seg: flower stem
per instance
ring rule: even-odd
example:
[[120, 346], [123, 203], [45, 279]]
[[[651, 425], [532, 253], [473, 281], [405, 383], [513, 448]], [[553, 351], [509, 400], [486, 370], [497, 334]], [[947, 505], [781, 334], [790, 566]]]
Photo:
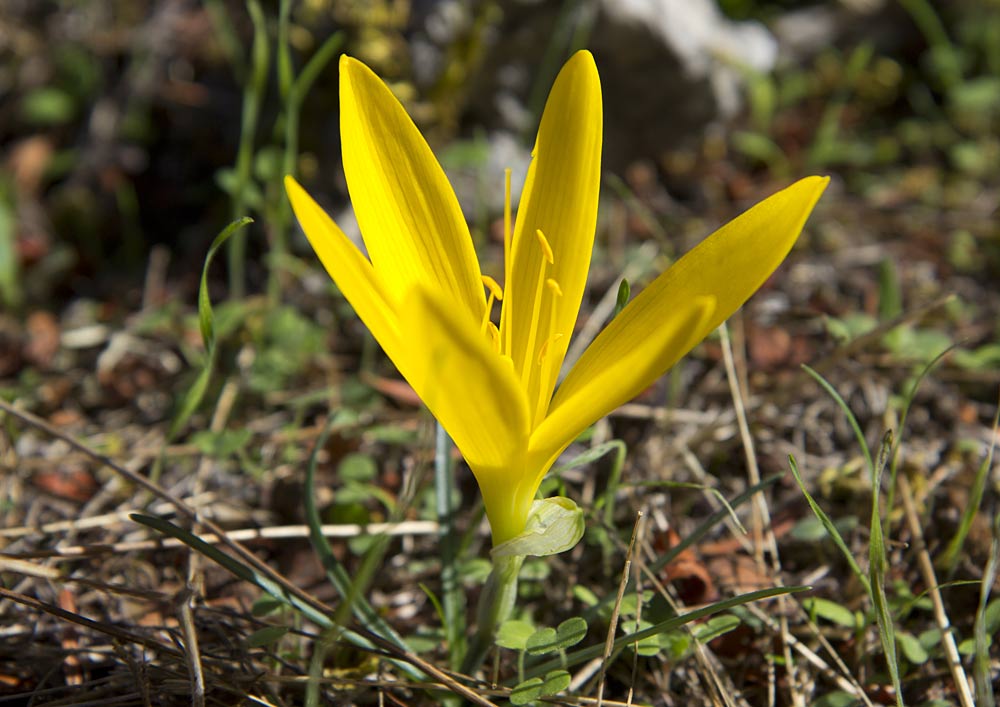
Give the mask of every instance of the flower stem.
[[505, 556], [493, 559], [493, 566], [480, 597], [477, 613], [477, 633], [470, 645], [462, 667], [462, 672], [470, 675], [480, 668], [494, 642], [496, 633], [502, 623], [509, 617], [516, 601], [517, 593], [518, 575], [524, 560], [524, 556]]

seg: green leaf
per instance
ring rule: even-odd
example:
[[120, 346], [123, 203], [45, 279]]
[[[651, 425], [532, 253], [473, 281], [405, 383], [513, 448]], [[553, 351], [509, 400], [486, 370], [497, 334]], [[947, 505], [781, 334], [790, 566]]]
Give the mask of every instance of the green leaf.
[[252, 615], [256, 617], [266, 616], [287, 605], [286, 604], [271, 597], [266, 595], [262, 595], [255, 600], [252, 605], [251, 610]]
[[612, 319], [616, 317], [625, 307], [628, 303], [630, 296], [630, 286], [629, 281], [625, 278], [623, 278], [620, 283], [616, 298], [616, 304], [612, 315]]
[[550, 627], [543, 627], [536, 630], [527, 640], [525, 646], [528, 653], [532, 655], [539, 655], [556, 651], [557, 634], [555, 629]]
[[817, 597], [808, 597], [802, 601], [803, 607], [812, 615], [846, 628], [853, 629], [857, 628], [857, 621], [855, 613], [849, 609], [833, 601]]
[[374, 459], [369, 455], [362, 453], [352, 453], [344, 456], [338, 467], [338, 477], [345, 481], [366, 482], [371, 481], [376, 477], [378, 469]]
[[855, 707], [861, 703], [855, 696], [850, 693], [842, 691], [832, 691], [822, 696], [818, 699], [811, 703], [811, 707]]
[[21, 113], [25, 120], [31, 123], [41, 125], [58, 125], [66, 123], [73, 119], [76, 113], [76, 104], [72, 96], [64, 90], [54, 87], [44, 87], [35, 90], [25, 96], [21, 105]]
[[[645, 637], [634, 643], [632, 647], [638, 655], [646, 657], [651, 657], [659, 654], [661, 647], [661, 643], [658, 635], [654, 634]], [[654, 624], [646, 620], [641, 620], [637, 625], [633, 625], [636, 631], [642, 631], [650, 629]], [[622, 626], [623, 631], [626, 627]]]
[[19, 284], [18, 271], [18, 255], [16, 245], [17, 225], [13, 207], [4, 195], [0, 194], [0, 303], [12, 309], [17, 307], [21, 303], [22, 293]]
[[520, 556], [545, 556], [559, 553], [574, 547], [583, 535], [585, 528], [584, 512], [570, 499], [563, 497], [553, 497], [533, 502], [525, 529], [521, 534], [495, 547], [491, 553], [493, 558]]
[[691, 637], [687, 632], [681, 631], [668, 631], [670, 632], [661, 633], [658, 637], [659, 644], [662, 651], [666, 651], [668, 659], [679, 660], [685, 656], [691, 647], [692, 643]]
[[257, 648], [269, 646], [277, 642], [288, 633], [289, 628], [282, 626], [267, 626], [252, 633], [247, 639], [247, 645], [251, 648]]
[[695, 627], [693, 631], [697, 639], [705, 644], [739, 627], [742, 623], [740, 618], [732, 614], [726, 614], [720, 616], [712, 617], [705, 622]]
[[907, 632], [896, 632], [896, 641], [907, 660], [916, 665], [921, 665], [927, 662], [930, 657], [918, 638]]
[[985, 627], [987, 634], [992, 635], [1000, 631], [1000, 599], [994, 599], [985, 607], [984, 615]]
[[563, 650], [574, 645], [583, 639], [587, 632], [587, 623], [581, 617], [574, 617], [564, 621], [556, 628], [544, 627], [536, 630], [526, 639], [525, 648], [530, 655], [538, 655]]
[[564, 670], [554, 670], [546, 674], [544, 678], [538, 677], [528, 680], [520, 684], [513, 689], [510, 696], [511, 705], [526, 705], [535, 702], [540, 698], [558, 693], [567, 688], [571, 681], [569, 673]]
[[[613, 650], [620, 650], [651, 636], [674, 630], [686, 624], [733, 608], [740, 605], [781, 595], [806, 591], [810, 587], [800, 586], [780, 587], [756, 591], [730, 598], [657, 623], [652, 626], [618, 638], [614, 642]], [[604, 650], [604, 645], [594, 645], [575, 650], [564, 657], [559, 657], [544, 661], [540, 665], [535, 665], [526, 671], [532, 677], [561, 665], [568, 668], [601, 656]]]
[[535, 633], [535, 629], [529, 622], [522, 620], [512, 619], [504, 622], [499, 629], [495, 641], [498, 646], [509, 649], [521, 651], [526, 649], [528, 640]]
[[586, 636], [588, 629], [587, 623], [582, 617], [572, 617], [560, 623], [556, 629], [558, 645], [557, 649], [565, 649], [579, 642]]
[[236, 430], [224, 430], [217, 432], [206, 430], [200, 431], [192, 435], [191, 441], [201, 453], [216, 459], [225, 459], [242, 450], [247, 446], [252, 435], [251, 431], [245, 428]]

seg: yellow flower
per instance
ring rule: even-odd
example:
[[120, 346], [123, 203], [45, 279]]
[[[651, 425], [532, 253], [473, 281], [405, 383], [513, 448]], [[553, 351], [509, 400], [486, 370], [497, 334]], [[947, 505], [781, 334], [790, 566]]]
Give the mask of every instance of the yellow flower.
[[[286, 177], [286, 190], [301, 226], [331, 277], [387, 354], [455, 442], [479, 482], [495, 545], [521, 534], [539, 483], [559, 455], [587, 426], [643, 390], [731, 314], [763, 283], [788, 253], [828, 180], [809, 176], [760, 203], [706, 239], [641, 292], [590, 345], [556, 390], [556, 383], [583, 297], [596, 228], [602, 137], [602, 98], [598, 73], [590, 52], [580, 51], [561, 69], [546, 103], [512, 234], [506, 217], [504, 289], [481, 271], [466, 223], [448, 179], [410, 118], [382, 81], [360, 61], [344, 56], [340, 63], [341, 136], [347, 185], [368, 253], [366, 258], [292, 177]], [[499, 303], [499, 327], [490, 320]]]

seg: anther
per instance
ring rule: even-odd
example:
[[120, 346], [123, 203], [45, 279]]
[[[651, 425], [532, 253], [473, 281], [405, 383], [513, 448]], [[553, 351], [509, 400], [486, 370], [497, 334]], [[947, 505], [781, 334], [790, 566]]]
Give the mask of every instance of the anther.
[[502, 290], [493, 278], [487, 275], [481, 275], [482, 283], [488, 288], [489, 293], [481, 325], [481, 333], [485, 333], [487, 325], [490, 321], [494, 302], [496, 300], [503, 300], [503, 295]]
[[554, 264], [554, 254], [548, 241], [540, 229], [536, 229], [536, 236], [543, 253], [545, 260], [550, 264]]
[[503, 291], [499, 284], [490, 275], [482, 275], [481, 278], [483, 283], [490, 292], [490, 296], [494, 298], [498, 301], [503, 301]]

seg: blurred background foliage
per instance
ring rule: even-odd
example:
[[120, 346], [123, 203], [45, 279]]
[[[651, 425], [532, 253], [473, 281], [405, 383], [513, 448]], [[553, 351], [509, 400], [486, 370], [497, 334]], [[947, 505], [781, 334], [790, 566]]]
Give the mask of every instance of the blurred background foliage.
[[[650, 181], [664, 185], [670, 197], [697, 206], [712, 203], [719, 190], [736, 202], [750, 194], [753, 180], [785, 180], [809, 172], [836, 172], [851, 191], [878, 205], [962, 209], [997, 184], [1000, 148], [1000, 1], [990, 0], [948, 2], [855, 0], [815, 2], [724, 0], [718, 4], [731, 26], [765, 26], [777, 53], [764, 71], [743, 60], [727, 34], [704, 50], [706, 59], [737, 75], [738, 101], [729, 105], [706, 87], [720, 77], [693, 78], [689, 57], [644, 64], [632, 62], [637, 37], [621, 31], [614, 0], [582, 0], [540, 4], [513, 0], [305, 0], [294, 2], [223, 0], [7, 0], [0, 7], [0, 296], [13, 312], [75, 296], [114, 298], [116, 305], [140, 306], [141, 285], [154, 245], [167, 246], [172, 272], [190, 289], [210, 239], [233, 216], [256, 215], [246, 268], [230, 286], [262, 291], [272, 266], [294, 272], [282, 249], [292, 225], [279, 182], [283, 172], [295, 172], [336, 211], [348, 202], [339, 163], [336, 52], [343, 51], [363, 59], [388, 81], [438, 151], [481, 237], [497, 214], [503, 166], [523, 170], [541, 99], [565, 56], [577, 47], [592, 46], [602, 73], [608, 107], [607, 166], [636, 195]], [[981, 221], [949, 226], [946, 245], [953, 266], [989, 277], [997, 276], [997, 227]], [[309, 93], [292, 101], [292, 82], [325, 47], [331, 54], [315, 64]]]

